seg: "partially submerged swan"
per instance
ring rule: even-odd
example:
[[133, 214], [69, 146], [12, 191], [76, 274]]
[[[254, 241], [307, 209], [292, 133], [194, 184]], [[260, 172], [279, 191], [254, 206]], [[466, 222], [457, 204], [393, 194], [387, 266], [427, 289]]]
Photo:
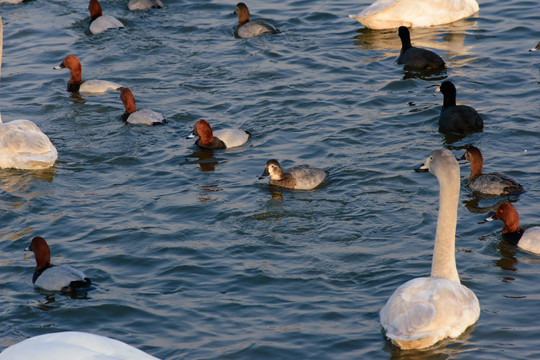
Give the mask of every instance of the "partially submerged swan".
[[471, 16], [479, 11], [479, 6], [476, 0], [378, 0], [363, 10], [357, 15], [349, 15], [349, 17], [355, 19], [361, 23], [367, 28], [374, 29], [385, 29], [398, 28], [399, 26], [414, 27], [426, 27], [454, 22], [460, 19]]

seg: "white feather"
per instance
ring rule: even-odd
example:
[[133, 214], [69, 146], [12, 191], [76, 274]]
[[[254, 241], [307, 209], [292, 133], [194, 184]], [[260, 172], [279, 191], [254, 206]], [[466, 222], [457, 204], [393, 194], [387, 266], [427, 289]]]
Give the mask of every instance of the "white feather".
[[416, 27], [425, 27], [442, 24], [450, 23], [474, 14], [479, 11], [479, 6], [476, 0], [378, 0], [362, 11], [357, 15], [349, 15], [349, 17], [354, 18], [368, 28], [375, 29], [383, 29], [398, 28], [399, 26]]
[[101, 336], [88, 333], [78, 332], [58, 332], [60, 333], [47, 334], [33, 337], [11, 346], [5, 349], [0, 355], [0, 360], [25, 360], [42, 358], [58, 360], [160, 360], [120, 341]]

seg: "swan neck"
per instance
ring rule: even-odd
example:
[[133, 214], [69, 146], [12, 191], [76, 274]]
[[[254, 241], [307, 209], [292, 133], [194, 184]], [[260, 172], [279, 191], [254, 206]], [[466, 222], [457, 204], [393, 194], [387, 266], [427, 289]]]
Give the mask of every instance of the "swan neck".
[[439, 209], [434, 250], [431, 276], [451, 280], [460, 283], [459, 276], [457, 270], [455, 256], [455, 237], [457, 221], [457, 210], [459, 199], [459, 173], [454, 176], [439, 179], [440, 185], [440, 192]]

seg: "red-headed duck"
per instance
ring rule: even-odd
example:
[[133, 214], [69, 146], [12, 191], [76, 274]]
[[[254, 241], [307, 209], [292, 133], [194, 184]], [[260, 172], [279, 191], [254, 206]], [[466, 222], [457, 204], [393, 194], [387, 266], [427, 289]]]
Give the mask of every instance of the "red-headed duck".
[[466, 159], [470, 164], [471, 170], [468, 182], [469, 187], [474, 191], [488, 195], [507, 195], [515, 193], [520, 193], [524, 191], [523, 186], [519, 184], [516, 180], [506, 175], [497, 172], [486, 174], [482, 173], [483, 161], [483, 157], [479, 149], [471, 145], [466, 151], [462, 157], [458, 160], [462, 160]]
[[68, 55], [60, 65], [53, 68], [57, 70], [65, 68], [69, 69], [71, 74], [67, 86], [67, 91], [72, 92], [79, 92], [91, 94], [101, 94], [106, 92], [109, 90], [118, 90], [124, 86], [122, 85], [104, 80], [92, 80], [82, 81], [82, 66], [80, 60], [74, 55]]
[[121, 92], [120, 97], [125, 107], [125, 111], [122, 118], [125, 122], [133, 124], [155, 125], [164, 124], [166, 121], [162, 115], [154, 111], [146, 109], [137, 110], [135, 100], [132, 91], [128, 88], [120, 88]]
[[236, 6], [235, 12], [238, 17], [238, 24], [236, 30], [236, 35], [241, 38], [245, 38], [254, 37], [264, 34], [276, 34], [281, 32], [270, 24], [262, 20], [258, 20], [250, 21], [250, 13], [245, 3], [240, 2]]
[[439, 210], [430, 277], [421, 277], [410, 280], [397, 288], [380, 312], [380, 322], [390, 340], [401, 349], [419, 349], [428, 347], [446, 338], [456, 338], [477, 321], [480, 315], [479, 301], [473, 291], [460, 283], [455, 257], [455, 237], [460, 187], [460, 171], [458, 161], [448, 149], [434, 150], [419, 171], [430, 172], [436, 176], [440, 185], [439, 200]]
[[328, 173], [324, 169], [310, 167], [306, 165], [302, 165], [293, 167], [284, 172], [277, 160], [272, 159], [272, 160], [267, 161], [263, 174], [258, 178], [261, 179], [270, 176], [269, 184], [292, 189], [305, 190], [310, 190], [315, 188], [321, 184], [327, 177]]
[[219, 149], [230, 148], [240, 146], [246, 143], [250, 137], [250, 133], [244, 130], [238, 129], [224, 129], [213, 131], [209, 124], [206, 120], [202, 119], [196, 122], [193, 133], [187, 137], [189, 139], [199, 135], [199, 139], [196, 140], [195, 144], [202, 148]]
[[92, 34], [97, 34], [102, 32], [108, 29], [117, 28], [123, 28], [124, 26], [119, 20], [111, 16], [107, 15], [103, 16], [102, 9], [98, 0], [90, 0], [88, 8], [90, 13], [91, 20], [90, 24], [89, 29]]
[[132, 11], [135, 10], [144, 10], [152, 8], [163, 8], [163, 3], [159, 0], [130, 0], [128, 4], [128, 9]]
[[537, 226], [524, 229], [519, 226], [519, 216], [514, 206], [506, 202], [499, 205], [497, 211], [490, 211], [487, 215], [486, 220], [488, 221], [499, 220], [503, 222], [504, 226], [502, 230], [502, 236], [504, 240], [525, 250], [533, 253], [540, 254], [540, 227]]
[[439, 131], [443, 133], [457, 133], [480, 132], [483, 128], [483, 121], [475, 109], [469, 106], [463, 105], [456, 105], [456, 89], [453, 83], [449, 81], [444, 81], [438, 89], [443, 95], [443, 104], [439, 119]]
[[[0, 168], [35, 169], [40, 169], [47, 168], [53, 165], [57, 158], [57, 151], [47, 136], [32, 122], [28, 120], [14, 120], [4, 124], [0, 115]], [[3, 28], [2, 19], [0, 16], [0, 68], [1, 65], [3, 45]]]
[[22, 341], [5, 349], [0, 354], [0, 360], [29, 359], [33, 359], [44, 357], [48, 359], [67, 360], [89, 360], [93, 359], [122, 360], [160, 360], [134, 347], [120, 341], [106, 337], [89, 333], [71, 331], [67, 331], [36, 336]]
[[398, 30], [398, 34], [401, 40], [402, 46], [400, 54], [396, 63], [404, 65], [408, 68], [422, 70], [430, 70], [444, 67], [445, 63], [441, 57], [432, 51], [420, 48], [414, 47], [411, 44], [410, 33], [407, 27], [401, 25]]
[[78, 289], [87, 289], [91, 284], [91, 280], [82, 272], [67, 265], [62, 265], [56, 266], [50, 263], [50, 249], [44, 238], [38, 236], [33, 238], [29, 247], [24, 250], [34, 252], [36, 263], [36, 267], [34, 272], [32, 281], [37, 288], [48, 291], [74, 292]]
[[428, 1], [422, 0], [378, 0], [363, 10], [357, 15], [349, 15], [349, 17], [354, 19], [363, 24], [366, 28], [375, 29], [387, 29], [398, 28], [399, 26], [416, 27], [426, 27], [454, 22], [462, 18], [468, 17], [478, 12], [479, 6], [476, 0], [432, 0]]
[[530, 52], [534, 52], [535, 51], [540, 50], [540, 42], [538, 42], [538, 44], [534, 47], [529, 50]]

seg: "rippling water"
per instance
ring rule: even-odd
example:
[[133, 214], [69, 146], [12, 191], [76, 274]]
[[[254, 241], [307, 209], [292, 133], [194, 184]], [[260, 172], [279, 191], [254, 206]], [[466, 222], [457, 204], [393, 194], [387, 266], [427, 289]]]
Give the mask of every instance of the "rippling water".
[[[501, 171], [517, 178], [528, 191], [514, 199], [523, 225], [540, 225], [536, 205], [540, 199], [539, 54], [526, 52], [540, 40], [538, 1], [481, 1], [479, 16], [456, 23], [411, 31], [413, 44], [436, 50], [449, 64], [444, 72], [428, 75], [408, 73], [394, 63], [401, 45], [395, 31], [371, 31], [346, 16], [366, 7], [372, 0], [248, 2], [253, 17], [271, 19], [284, 33], [245, 40], [234, 38], [234, 2], [167, 0], [163, 10], [128, 12], [124, 0], [102, 0], [103, 12], [120, 18], [127, 27], [92, 36], [85, 33], [88, 20], [87, 2], [58, 0], [0, 6], [5, 28], [0, 107], [4, 121], [27, 117], [37, 123], [57, 147], [60, 157], [54, 169], [38, 172], [3, 170], [0, 174], [0, 277], [2, 299], [0, 349], [34, 335], [66, 330], [81, 330], [120, 339], [162, 359], [450, 359], [539, 358], [540, 258], [501, 243], [501, 223], [478, 224], [501, 198], [475, 199], [466, 186], [469, 164], [462, 165], [463, 184], [458, 215], [457, 264], [463, 283], [477, 293], [482, 309], [479, 322], [460, 338], [425, 351], [398, 351], [383, 338], [377, 314], [396, 287], [410, 278], [429, 275], [438, 204], [437, 178], [411, 171], [435, 148], [445, 146], [460, 156], [470, 143], [483, 150], [486, 170]], [[65, 92], [69, 72], [51, 70], [68, 54], [78, 55], [83, 64], [83, 79], [102, 78], [131, 87], [139, 107], [162, 112], [171, 122], [161, 127], [125, 126], [120, 119], [123, 109], [118, 93], [80, 97]], [[68, 263], [84, 270], [97, 286], [85, 297], [45, 296], [32, 289], [33, 256], [22, 251], [37, 234], [48, 239], [54, 263]], [[461, 138], [446, 137], [436, 131], [442, 96], [434, 91], [443, 79], [451, 79], [458, 87], [458, 102], [474, 106], [485, 119], [485, 131]], [[322, 188], [309, 192], [279, 191], [256, 179], [269, 158], [276, 158], [286, 167], [305, 163], [327, 169], [331, 175]], [[187, 136], [198, 118], [205, 118], [216, 128], [232, 126], [249, 130], [254, 136], [246, 146], [225, 151], [200, 151]]]

